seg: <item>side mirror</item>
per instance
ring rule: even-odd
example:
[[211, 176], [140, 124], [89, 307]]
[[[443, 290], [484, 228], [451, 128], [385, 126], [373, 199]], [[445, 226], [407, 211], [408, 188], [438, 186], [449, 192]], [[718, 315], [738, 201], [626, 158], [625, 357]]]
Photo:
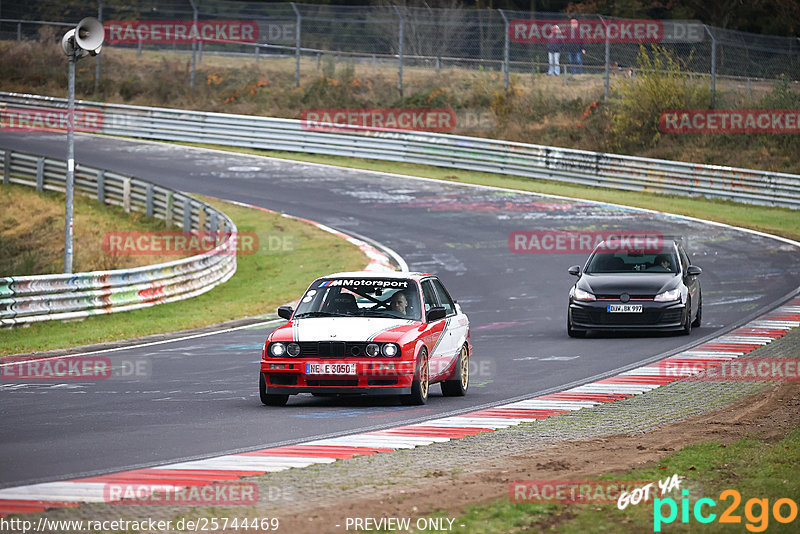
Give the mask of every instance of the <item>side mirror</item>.
[[447, 313], [445, 307], [433, 307], [427, 311], [426, 318], [427, 316], [427, 322], [429, 323], [445, 318]]
[[699, 266], [693, 265], [689, 265], [687, 269], [687, 275], [692, 276], [697, 276], [701, 274], [702, 274], [702, 270]]
[[573, 265], [575, 266], [571, 266], [568, 270], [568, 273], [574, 276], [580, 276], [581, 274], [581, 267], [578, 265]]
[[290, 320], [294, 312], [293, 308], [290, 306], [280, 306], [277, 311], [279, 317], [283, 318], [287, 320]]

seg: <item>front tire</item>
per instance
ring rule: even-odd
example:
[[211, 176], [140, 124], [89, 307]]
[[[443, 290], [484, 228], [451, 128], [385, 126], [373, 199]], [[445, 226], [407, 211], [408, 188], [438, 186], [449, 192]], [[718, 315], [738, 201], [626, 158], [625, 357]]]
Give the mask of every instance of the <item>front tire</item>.
[[586, 336], [586, 330], [578, 330], [574, 328], [571, 321], [569, 315], [568, 311], [567, 324], [567, 332], [569, 337], [574, 338], [582, 338]]
[[425, 405], [427, 402], [429, 386], [429, 361], [426, 349], [422, 349], [418, 357], [417, 369], [412, 383], [411, 394], [402, 396], [400, 399], [402, 404], [407, 405]]
[[449, 397], [460, 396], [465, 396], [469, 385], [469, 353], [466, 343], [462, 348], [456, 363], [456, 370], [453, 379], [441, 382], [442, 395]]
[[288, 401], [289, 395], [271, 394], [267, 394], [266, 389], [266, 382], [264, 373], [260, 373], [259, 384], [259, 392], [261, 401], [264, 405], [271, 406], [285, 406]]
[[683, 328], [681, 332], [684, 335], [690, 335], [692, 330], [692, 324], [693, 322], [691, 314], [691, 300], [687, 298], [686, 315], [686, 319], [685, 317]]

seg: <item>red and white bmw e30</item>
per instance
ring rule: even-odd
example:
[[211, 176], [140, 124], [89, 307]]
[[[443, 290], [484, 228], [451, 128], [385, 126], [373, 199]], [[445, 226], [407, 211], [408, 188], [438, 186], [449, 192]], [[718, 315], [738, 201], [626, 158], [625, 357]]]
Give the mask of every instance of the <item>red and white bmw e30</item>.
[[324, 394], [397, 394], [404, 404], [426, 404], [430, 384], [439, 382], [444, 396], [464, 396], [469, 386], [469, 359], [472, 351], [468, 319], [435, 275], [416, 273], [344, 272], [319, 278], [310, 285], [295, 310], [287, 306], [278, 308], [279, 316], [290, 321], [269, 334], [263, 348], [260, 373], [260, 398], [265, 405], [284, 406], [290, 395], [301, 393]]

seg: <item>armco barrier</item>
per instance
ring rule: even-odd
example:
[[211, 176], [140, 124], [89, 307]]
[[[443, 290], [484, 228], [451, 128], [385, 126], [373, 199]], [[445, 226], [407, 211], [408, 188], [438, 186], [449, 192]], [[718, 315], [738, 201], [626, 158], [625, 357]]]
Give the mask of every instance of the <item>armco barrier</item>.
[[[55, 319], [70, 319], [129, 310], [185, 299], [201, 294], [228, 280], [236, 271], [236, 227], [232, 220], [209, 205], [178, 192], [141, 180], [101, 169], [78, 165], [75, 171], [75, 191], [98, 197], [97, 201], [123, 207], [127, 212], [140, 211], [187, 231], [224, 232], [225, 239], [214, 249], [201, 254], [165, 263], [134, 268], [83, 273], [0, 278], [0, 325], [5, 326]], [[0, 149], [0, 159], [3, 163], [2, 184], [19, 184], [43, 190], [65, 192], [66, 162]]]
[[[98, 131], [107, 134], [169, 141], [200, 142], [219, 145], [359, 157], [382, 160], [425, 164], [443, 167], [490, 172], [626, 190], [719, 198], [760, 205], [800, 208], [800, 179], [799, 175], [617, 155], [447, 134], [368, 130], [352, 127], [345, 134], [305, 130], [300, 120], [283, 119], [80, 101], [78, 107], [99, 110], [102, 118]], [[6, 106], [6, 113], [17, 113], [34, 108], [66, 108], [66, 99], [0, 92], [0, 107]]]

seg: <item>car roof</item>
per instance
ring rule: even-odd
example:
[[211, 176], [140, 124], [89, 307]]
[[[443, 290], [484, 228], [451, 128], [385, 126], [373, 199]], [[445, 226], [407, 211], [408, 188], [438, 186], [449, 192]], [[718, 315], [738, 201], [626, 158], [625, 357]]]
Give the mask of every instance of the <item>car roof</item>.
[[425, 277], [434, 276], [430, 274], [419, 272], [387, 271], [353, 271], [351, 272], [341, 272], [319, 277], [320, 278], [373, 278], [396, 279], [412, 279], [419, 280]]

